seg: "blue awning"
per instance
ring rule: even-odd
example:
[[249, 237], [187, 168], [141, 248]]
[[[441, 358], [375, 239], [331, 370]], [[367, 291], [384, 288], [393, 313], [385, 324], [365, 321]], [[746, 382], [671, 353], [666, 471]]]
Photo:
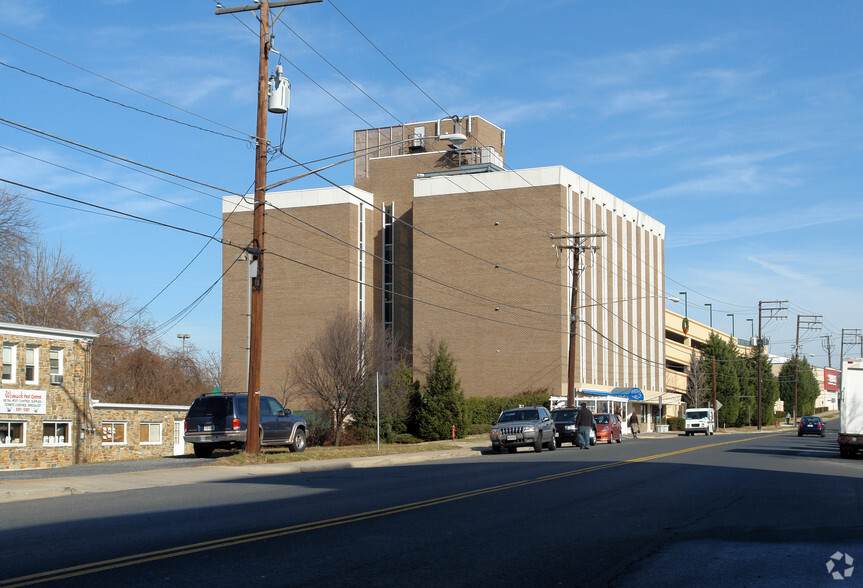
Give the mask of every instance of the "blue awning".
[[580, 391], [580, 394], [586, 394], [604, 396], [614, 396], [623, 397], [632, 400], [636, 400], [640, 401], [644, 400], [642, 391], [636, 387], [632, 388], [622, 387], [614, 388], [609, 392], [604, 392], [588, 390], [584, 390]]

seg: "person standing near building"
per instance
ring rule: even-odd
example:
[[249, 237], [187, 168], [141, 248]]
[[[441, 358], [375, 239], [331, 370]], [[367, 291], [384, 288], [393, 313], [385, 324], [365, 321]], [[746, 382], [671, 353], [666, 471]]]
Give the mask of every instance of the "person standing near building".
[[586, 403], [582, 402], [580, 405], [580, 409], [577, 415], [575, 423], [579, 440], [582, 449], [590, 449], [590, 434], [593, 423], [593, 417], [592, 413], [587, 407]]
[[639, 419], [637, 413], [633, 411], [629, 419], [628, 423], [632, 433], [633, 438], [637, 438], [637, 434], [639, 433]]

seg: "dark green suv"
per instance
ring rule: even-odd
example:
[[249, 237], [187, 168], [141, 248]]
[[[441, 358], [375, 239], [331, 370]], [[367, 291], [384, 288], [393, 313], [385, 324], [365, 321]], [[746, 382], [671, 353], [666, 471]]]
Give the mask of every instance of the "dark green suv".
[[[246, 433], [248, 398], [246, 394], [202, 395], [195, 399], [188, 412], [184, 424], [185, 432], [184, 441], [193, 445], [196, 457], [205, 458], [210, 457], [215, 448], [244, 448], [246, 441]], [[308, 430], [305, 419], [292, 414], [291, 410], [283, 408], [276, 399], [268, 396], [260, 396], [260, 419], [259, 430], [261, 446], [288, 446], [291, 452], [300, 452], [305, 449]]]

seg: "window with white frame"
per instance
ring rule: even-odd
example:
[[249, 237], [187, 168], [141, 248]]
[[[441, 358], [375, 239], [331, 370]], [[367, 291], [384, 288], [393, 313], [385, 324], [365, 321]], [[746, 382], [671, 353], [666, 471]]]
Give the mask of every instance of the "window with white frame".
[[67, 421], [60, 421], [56, 422], [43, 422], [43, 445], [50, 446], [58, 446], [71, 445], [70, 430], [71, 432], [71, 423]]
[[126, 432], [127, 422], [112, 422], [106, 421], [102, 423], [102, 443], [106, 445], [109, 444], [126, 444], [127, 440]]
[[2, 382], [15, 382], [16, 364], [16, 356], [17, 346], [13, 344], [4, 343], [2, 350]]
[[18, 421], [0, 421], [0, 446], [19, 446], [27, 444], [25, 436], [26, 430], [26, 423]]
[[140, 429], [139, 433], [140, 437], [140, 442], [142, 445], [147, 444], [151, 445], [154, 444], [161, 444], [162, 440], [161, 423], [150, 423], [142, 422], [140, 425]]
[[39, 376], [38, 371], [39, 349], [38, 347], [27, 347], [25, 351], [25, 383], [32, 384], [38, 383]]
[[50, 374], [55, 375], [63, 375], [63, 349], [52, 348], [50, 351]]

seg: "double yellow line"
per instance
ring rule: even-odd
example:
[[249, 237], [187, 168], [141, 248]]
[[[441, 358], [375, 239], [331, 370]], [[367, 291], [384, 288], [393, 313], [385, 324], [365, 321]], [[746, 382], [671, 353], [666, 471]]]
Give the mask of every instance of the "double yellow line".
[[0, 586], [19, 587], [60, 580], [152, 562], [247, 543], [259, 541], [377, 518], [429, 507], [487, 494], [594, 472], [622, 466], [650, 461], [704, 449], [743, 442], [767, 436], [752, 437], [692, 447], [654, 455], [582, 468], [576, 470], [508, 483], [360, 513], [224, 538], [100, 561], [8, 579], [0, 580]]

